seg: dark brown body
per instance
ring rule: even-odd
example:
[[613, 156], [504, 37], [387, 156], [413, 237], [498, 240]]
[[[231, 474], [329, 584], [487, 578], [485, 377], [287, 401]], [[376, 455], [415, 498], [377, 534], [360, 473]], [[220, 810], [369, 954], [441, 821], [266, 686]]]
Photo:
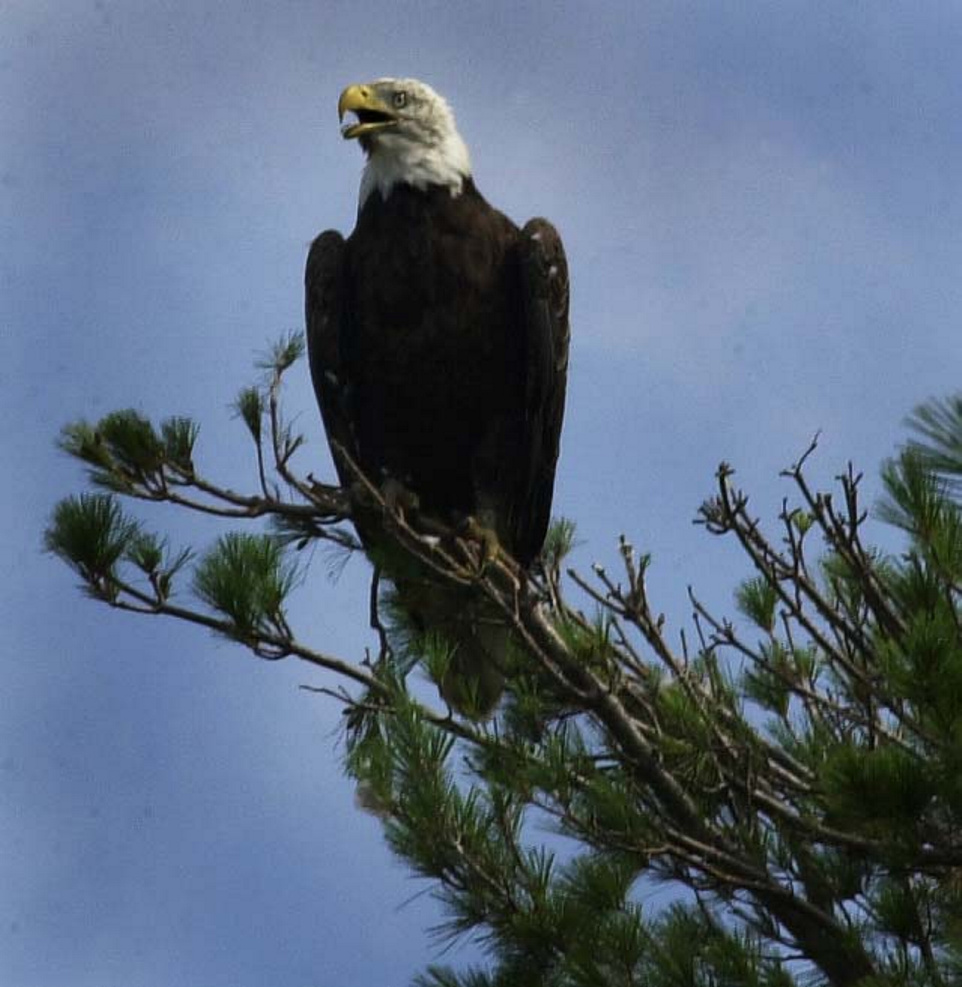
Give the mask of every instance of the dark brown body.
[[377, 486], [391, 479], [417, 495], [421, 512], [450, 525], [471, 514], [496, 532], [503, 547], [526, 567], [540, 551], [548, 523], [563, 409], [568, 338], [567, 273], [561, 241], [546, 220], [534, 220], [522, 231], [485, 201], [468, 178], [463, 193], [454, 197], [444, 187], [421, 191], [405, 185], [394, 188], [386, 200], [374, 191], [360, 212], [356, 228], [347, 241], [333, 231], [321, 235], [312, 246], [307, 269], [307, 322], [312, 374], [329, 437], [342, 445]]

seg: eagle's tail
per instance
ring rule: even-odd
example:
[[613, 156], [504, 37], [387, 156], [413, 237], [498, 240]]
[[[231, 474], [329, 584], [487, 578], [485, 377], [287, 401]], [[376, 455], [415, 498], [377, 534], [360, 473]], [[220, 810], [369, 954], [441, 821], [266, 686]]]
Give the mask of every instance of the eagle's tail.
[[422, 642], [427, 634], [439, 639], [447, 654], [446, 669], [438, 684], [442, 697], [456, 711], [475, 720], [484, 719], [492, 714], [502, 695], [504, 687], [504, 668], [510, 636], [508, 628], [481, 603], [472, 599], [458, 587], [441, 586], [431, 581], [396, 581], [392, 609]]
[[439, 687], [442, 697], [455, 710], [474, 719], [484, 719], [492, 714], [500, 699], [504, 688], [503, 666], [508, 645], [509, 631], [503, 624], [489, 623], [476, 623], [452, 629], [450, 640], [452, 651], [448, 667]]

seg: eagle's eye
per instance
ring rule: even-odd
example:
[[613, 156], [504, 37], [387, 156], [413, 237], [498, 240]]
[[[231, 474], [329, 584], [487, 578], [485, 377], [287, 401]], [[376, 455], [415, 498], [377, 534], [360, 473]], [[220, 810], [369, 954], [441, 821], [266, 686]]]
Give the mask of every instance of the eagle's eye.
[[405, 108], [407, 101], [407, 93], [404, 91], [397, 91], [393, 97], [393, 104], [395, 108], [400, 109]]

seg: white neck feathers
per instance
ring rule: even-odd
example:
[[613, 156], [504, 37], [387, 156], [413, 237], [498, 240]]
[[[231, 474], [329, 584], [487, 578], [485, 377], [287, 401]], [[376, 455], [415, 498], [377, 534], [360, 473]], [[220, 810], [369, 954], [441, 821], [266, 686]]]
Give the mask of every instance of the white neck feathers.
[[380, 192], [382, 199], [386, 199], [396, 184], [407, 184], [422, 190], [432, 186], [447, 187], [454, 198], [461, 193], [465, 179], [471, 174], [470, 156], [466, 146], [456, 130], [444, 135], [440, 142], [428, 144], [412, 141], [399, 135], [387, 134], [380, 135], [372, 149], [361, 179], [359, 198], [359, 208], [363, 207], [368, 197], [375, 191]]

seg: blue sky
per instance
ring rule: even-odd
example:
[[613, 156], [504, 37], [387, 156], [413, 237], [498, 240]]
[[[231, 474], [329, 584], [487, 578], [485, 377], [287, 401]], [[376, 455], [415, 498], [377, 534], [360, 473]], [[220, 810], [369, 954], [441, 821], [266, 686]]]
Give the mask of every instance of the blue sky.
[[[516, 220], [543, 213], [562, 230], [571, 264], [573, 340], [569, 400], [554, 509], [580, 524], [579, 564], [613, 560], [619, 531], [655, 555], [652, 589], [674, 627], [686, 624], [685, 586], [723, 608], [745, 567], [734, 550], [690, 524], [721, 459], [734, 463], [760, 514], [771, 516], [787, 489], [776, 475], [822, 430], [813, 476], [826, 484], [852, 458], [865, 471], [868, 500], [878, 493], [877, 468], [902, 436], [900, 420], [919, 400], [959, 390], [962, 229], [962, 8], [950, 4], [652, 3], [249, 3], [17, 0], [0, 10], [0, 381], [7, 548], [0, 557], [0, 981], [18, 987], [400, 984], [437, 953], [424, 930], [439, 917], [430, 901], [385, 850], [375, 821], [357, 811], [338, 765], [337, 707], [296, 688], [323, 681], [308, 669], [263, 663], [194, 629], [109, 612], [81, 597], [68, 570], [40, 552], [41, 531], [56, 499], [81, 487], [80, 471], [53, 447], [62, 423], [130, 406], [150, 415], [189, 414], [204, 424], [198, 452], [207, 473], [244, 489], [254, 481], [250, 451], [228, 407], [266, 343], [301, 323], [303, 256], [320, 228], [351, 228], [362, 161], [357, 147], [340, 140], [334, 105], [345, 84], [390, 74], [423, 77], [452, 101], [483, 193]], [[294, 622], [303, 639], [355, 660], [371, 642], [364, 628], [365, 563], [356, 559], [335, 583], [319, 553], [295, 603]], [[309, 438], [301, 469], [332, 475], [304, 367], [292, 380], [287, 405]], [[151, 518], [201, 546], [223, 529], [160, 512]]]

